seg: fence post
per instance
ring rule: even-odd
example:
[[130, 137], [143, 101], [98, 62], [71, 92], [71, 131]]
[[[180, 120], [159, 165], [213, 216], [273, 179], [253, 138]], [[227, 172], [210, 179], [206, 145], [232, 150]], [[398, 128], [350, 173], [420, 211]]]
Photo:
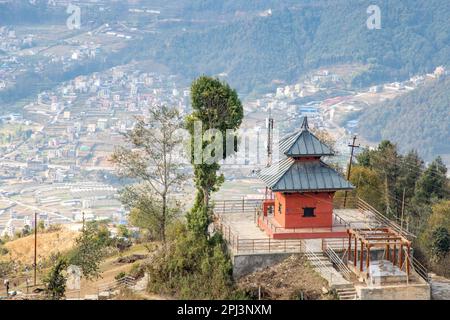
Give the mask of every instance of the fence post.
[[271, 238], [269, 238], [269, 252], [271, 252]]
[[236, 248], [236, 252], [239, 253], [239, 237], [237, 234], [236, 239], [237, 237]]

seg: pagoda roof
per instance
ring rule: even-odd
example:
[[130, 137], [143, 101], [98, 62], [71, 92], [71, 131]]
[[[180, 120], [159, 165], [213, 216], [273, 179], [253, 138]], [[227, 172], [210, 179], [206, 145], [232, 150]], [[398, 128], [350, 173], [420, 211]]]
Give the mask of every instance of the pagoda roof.
[[305, 117], [301, 126], [301, 130], [293, 134], [286, 136], [280, 140], [279, 146], [280, 152], [284, 154], [289, 157], [329, 156], [335, 155], [330, 147], [320, 141], [314, 134], [310, 132], [308, 124], [307, 117]]
[[296, 161], [295, 159], [287, 157], [269, 167], [264, 168], [258, 172], [258, 177], [265, 182], [270, 189], [275, 192], [320, 192], [344, 190], [351, 190], [355, 187], [346, 180], [335, 170], [323, 162], [318, 160], [304, 161]]

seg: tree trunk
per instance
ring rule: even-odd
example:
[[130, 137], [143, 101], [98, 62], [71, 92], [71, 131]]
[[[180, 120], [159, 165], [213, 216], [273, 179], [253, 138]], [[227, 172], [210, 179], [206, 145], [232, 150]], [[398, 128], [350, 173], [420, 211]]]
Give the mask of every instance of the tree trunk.
[[160, 230], [160, 234], [163, 244], [165, 244], [166, 240], [165, 236], [166, 222], [167, 219], [166, 216], [167, 215], [166, 194], [163, 194], [162, 199], [162, 214]]

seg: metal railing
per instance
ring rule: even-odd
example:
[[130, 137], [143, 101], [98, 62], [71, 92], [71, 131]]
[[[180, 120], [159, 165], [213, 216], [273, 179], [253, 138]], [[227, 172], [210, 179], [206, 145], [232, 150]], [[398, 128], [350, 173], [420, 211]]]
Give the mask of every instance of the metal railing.
[[334, 270], [329, 266], [325, 265], [320, 256], [309, 248], [309, 246], [305, 245], [305, 249], [304, 254], [313, 267], [329, 284], [330, 286], [332, 283]]
[[98, 292], [110, 291], [123, 287], [132, 287], [136, 285], [136, 279], [133, 277], [129, 276], [125, 276], [121, 278], [112, 282], [100, 285], [99, 286], [97, 290], [98, 290]]
[[414, 271], [424, 280], [428, 283], [432, 282], [431, 281], [431, 278], [428, 272], [428, 269], [415, 258], [413, 257], [411, 257], [410, 262], [411, 260], [411, 265]]
[[351, 280], [351, 276], [352, 272], [345, 263], [332, 248], [333, 247], [328, 247], [324, 252], [327, 257], [328, 255], [328, 257], [333, 264], [340, 272], [346, 280]]
[[217, 214], [215, 216], [215, 223], [216, 229], [220, 231], [224, 239], [228, 244], [234, 253], [299, 253], [304, 251], [304, 242], [300, 239], [282, 239], [260, 238], [247, 238], [243, 239], [233, 230], [231, 226], [224, 223], [221, 215]]
[[322, 251], [324, 252], [329, 248], [336, 252], [342, 252], [348, 249], [348, 238], [323, 238], [322, 241]]
[[257, 207], [261, 207], [263, 200], [259, 199], [249, 199], [241, 198], [243, 199], [225, 200], [213, 200], [214, 211], [221, 214], [234, 213], [253, 213]]
[[369, 212], [378, 223], [381, 227], [382, 226], [388, 227], [406, 237], [415, 237], [415, 235], [403, 229], [396, 223], [389, 218], [385, 216], [377, 210], [372, 206], [362, 199], [358, 197], [357, 207], [360, 211], [365, 212]]

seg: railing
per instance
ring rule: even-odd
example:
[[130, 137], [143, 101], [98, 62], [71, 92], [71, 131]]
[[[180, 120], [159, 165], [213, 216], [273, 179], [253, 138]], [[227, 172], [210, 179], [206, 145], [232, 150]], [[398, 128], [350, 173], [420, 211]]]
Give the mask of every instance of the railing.
[[239, 239], [235, 248], [237, 253], [300, 253], [304, 252], [304, 242], [300, 239], [290, 239], [276, 240], [269, 238], [263, 238], [261, 239]]
[[397, 224], [390, 219], [385, 216], [365, 201], [360, 198], [358, 198], [357, 206], [359, 210], [363, 212], [367, 212], [367, 211], [371, 213], [376, 221], [382, 226], [388, 227], [406, 237], [415, 237], [415, 235], [403, 229]]
[[333, 263], [343, 276], [346, 280], [351, 280], [351, 276], [352, 272], [345, 263], [331, 247], [328, 247], [324, 252], [328, 257], [332, 263]]
[[222, 236], [234, 253], [299, 253], [304, 251], [304, 242], [300, 239], [279, 239], [263, 238], [241, 239], [237, 233], [228, 225], [224, 223], [221, 215], [215, 214], [215, 224], [217, 229], [221, 232]]
[[257, 212], [255, 217], [264, 224], [274, 233], [318, 233], [325, 232], [340, 231], [337, 229], [341, 228], [343, 232], [347, 229], [348, 225], [342, 218], [334, 214], [333, 215], [334, 220], [339, 223], [332, 226], [334, 227], [313, 227], [291, 228], [286, 228], [275, 225], [268, 217], [261, 214]]
[[321, 259], [321, 257], [319, 256], [306, 245], [305, 244], [305, 249], [304, 253], [307, 258], [312, 265], [313, 268], [317, 270], [320, 274], [329, 284], [330, 285], [332, 284], [333, 276], [333, 271], [329, 266], [325, 265]]
[[98, 292], [109, 291], [111, 291], [121, 287], [132, 287], [136, 285], [136, 279], [133, 277], [129, 276], [125, 276], [120, 279], [117, 280], [109, 283], [103, 284], [98, 287]]
[[249, 199], [241, 198], [243, 199], [225, 200], [214, 200], [213, 203], [214, 207], [214, 211], [221, 214], [234, 213], [253, 213], [257, 207], [261, 207], [263, 200], [259, 199]]
[[415, 272], [423, 279], [428, 283], [432, 282], [431, 281], [431, 277], [429, 275], [427, 268], [419, 262], [416, 258], [412, 257], [411, 256], [410, 262], [411, 260], [411, 264]]
[[324, 252], [329, 248], [336, 252], [342, 252], [348, 249], [348, 238], [323, 238], [322, 241], [322, 251]]

